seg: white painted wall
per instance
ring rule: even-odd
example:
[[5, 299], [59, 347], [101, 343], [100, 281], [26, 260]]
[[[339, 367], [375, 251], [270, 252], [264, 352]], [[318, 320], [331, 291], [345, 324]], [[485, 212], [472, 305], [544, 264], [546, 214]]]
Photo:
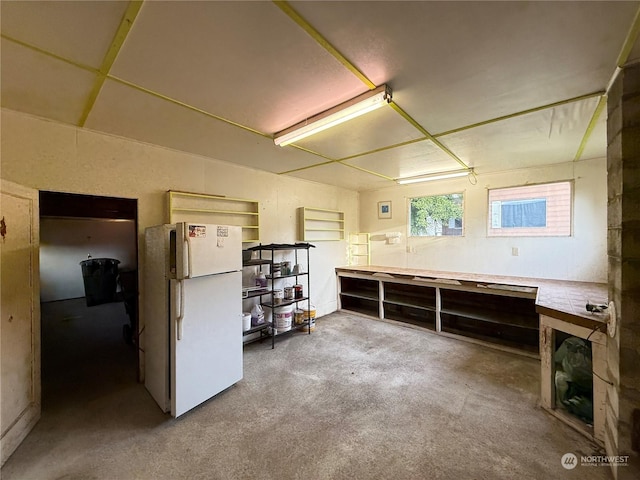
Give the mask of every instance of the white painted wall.
[[[437, 270], [587, 281], [607, 282], [607, 185], [606, 158], [478, 176], [477, 185], [471, 185], [465, 177], [449, 180], [401, 186], [360, 193], [361, 231], [372, 233], [372, 264]], [[504, 238], [487, 238], [488, 189], [575, 179], [574, 197], [573, 233], [571, 237]], [[464, 237], [408, 237], [408, 198], [450, 193], [465, 192]], [[377, 219], [377, 202], [392, 200], [392, 219]], [[385, 232], [402, 231], [401, 242], [396, 245], [388, 245], [381, 237]], [[519, 256], [512, 256], [512, 247], [519, 248]], [[408, 247], [416, 252], [407, 253]]]
[[85, 296], [81, 267], [79, 263], [90, 255], [94, 258], [113, 258], [120, 261], [119, 269], [137, 269], [135, 245], [137, 238], [134, 220], [77, 219], [63, 218], [42, 218], [40, 224], [40, 278], [41, 282], [40, 297], [42, 302], [55, 301]]
[[[302, 206], [340, 210], [345, 212], [345, 227], [347, 231], [356, 231], [358, 219], [358, 194], [348, 190], [289, 177], [276, 175], [151, 145], [80, 129], [9, 110], [3, 108], [1, 141], [2, 157], [1, 177], [36, 189], [138, 199], [138, 242], [140, 259], [144, 258], [143, 234], [146, 227], [165, 222], [166, 190], [175, 190], [226, 195], [231, 197], [254, 199], [261, 202], [261, 242], [287, 243], [296, 241], [296, 208]], [[337, 242], [318, 242], [312, 253], [311, 295], [319, 316], [329, 313], [337, 308], [334, 266], [346, 264], [346, 242]], [[141, 323], [145, 317], [141, 311]]]

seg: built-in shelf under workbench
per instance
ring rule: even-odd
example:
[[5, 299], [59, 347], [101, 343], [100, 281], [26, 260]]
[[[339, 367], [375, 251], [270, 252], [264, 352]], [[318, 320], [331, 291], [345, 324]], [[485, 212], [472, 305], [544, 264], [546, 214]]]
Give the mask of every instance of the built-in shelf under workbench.
[[607, 289], [606, 284], [448, 272], [376, 266], [348, 266], [335, 268], [338, 278], [338, 300], [340, 308], [384, 319], [391, 319], [419, 325], [440, 333], [474, 340], [537, 357], [540, 351], [539, 334], [540, 314], [556, 317], [587, 329], [603, 328], [603, 316], [585, 311], [586, 302], [606, 303]]

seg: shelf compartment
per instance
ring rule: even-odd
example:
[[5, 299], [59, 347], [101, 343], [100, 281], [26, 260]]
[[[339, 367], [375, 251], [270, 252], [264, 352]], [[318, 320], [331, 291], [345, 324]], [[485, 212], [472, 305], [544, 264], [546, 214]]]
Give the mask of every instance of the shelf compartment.
[[340, 277], [341, 294], [348, 295], [360, 298], [374, 299], [376, 302], [379, 298], [379, 281], [347, 277]]
[[253, 260], [248, 260], [243, 262], [243, 267], [254, 266], [268, 265], [272, 263], [270, 259], [251, 259]]
[[432, 287], [406, 284], [397, 284], [389, 282], [384, 282], [384, 300], [388, 302], [404, 305], [411, 307], [427, 308], [432, 310], [436, 310], [436, 288]]
[[265, 322], [265, 323], [255, 326], [248, 330], [244, 331], [243, 332], [243, 336], [246, 336], [254, 333], [261, 332], [271, 326], [271, 322]]
[[310, 248], [315, 248], [315, 246], [309, 243], [303, 242], [292, 244], [268, 244], [250, 247], [245, 250], [254, 251], [267, 251], [278, 250], [276, 251], [285, 250], [296, 250], [303, 249], [307, 250]]
[[367, 300], [371, 300], [377, 302], [378, 300], [378, 296], [364, 293], [340, 292], [342, 296], [355, 298]]
[[383, 302], [384, 310], [384, 318], [399, 321], [427, 328], [435, 331], [436, 313], [434, 308], [417, 307], [412, 305], [397, 303], [386, 302]]
[[226, 215], [246, 215], [257, 216], [260, 214], [256, 212], [249, 212], [230, 210], [221, 210], [202, 208], [173, 208], [173, 212], [186, 212], [209, 213], [214, 213]]
[[344, 212], [325, 209], [306, 207], [300, 207], [298, 210], [298, 237], [304, 241], [338, 241], [345, 239], [344, 224]]
[[441, 327], [443, 332], [451, 333], [509, 347], [529, 351], [527, 352], [537, 353], [539, 349], [539, 335], [537, 330], [493, 322], [489, 322], [463, 316], [441, 312]]
[[539, 331], [539, 317], [535, 309], [535, 299], [506, 296], [454, 290], [441, 289], [441, 312], [468, 318], [483, 322], [494, 323], [531, 330], [535, 332]]
[[308, 333], [308, 322], [304, 322], [306, 323], [296, 325], [292, 324], [290, 329], [280, 332], [276, 332], [274, 336], [280, 336], [289, 334], [295, 332], [302, 331], [306, 330], [305, 333]]
[[370, 265], [370, 254], [371, 250], [370, 243], [370, 233], [357, 233], [350, 233], [348, 237], [349, 241], [349, 265]]
[[272, 292], [269, 288], [250, 291], [252, 290], [246, 291], [243, 288], [243, 297], [241, 298], [245, 299], [259, 297], [266, 295], [270, 295]]
[[267, 275], [266, 278], [270, 280], [274, 280], [290, 278], [308, 275], [308, 271], [303, 273], [294, 274], [275, 276]]
[[260, 203], [256, 200], [229, 197], [217, 195], [175, 191], [169, 191], [167, 195], [168, 200], [168, 223], [186, 222], [216, 224], [238, 226], [242, 227], [242, 243], [248, 243], [259, 242], [260, 234]]
[[262, 306], [272, 309], [292, 305], [301, 302], [308, 301], [310, 297], [303, 297], [295, 299], [291, 300], [284, 299], [281, 303], [275, 304], [271, 302], [266, 302], [262, 303]]
[[467, 306], [457, 306], [453, 308], [442, 308], [440, 312], [448, 314], [472, 319], [479, 322], [494, 323], [500, 325], [504, 325], [517, 328], [533, 330], [537, 333], [539, 318], [529, 318], [518, 313], [512, 312], [505, 312], [489, 309], [480, 311], [474, 308]]
[[379, 305], [377, 300], [372, 300], [372, 299], [341, 294], [341, 309], [352, 311], [368, 315], [378, 317], [379, 315]]

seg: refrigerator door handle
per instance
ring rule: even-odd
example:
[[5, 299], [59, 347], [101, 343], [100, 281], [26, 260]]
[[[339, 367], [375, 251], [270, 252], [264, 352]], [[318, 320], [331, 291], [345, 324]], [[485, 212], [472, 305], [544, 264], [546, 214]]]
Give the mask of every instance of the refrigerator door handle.
[[179, 307], [178, 314], [176, 318], [177, 340], [182, 340], [182, 324], [184, 316], [184, 291], [183, 280], [178, 280], [176, 284], [179, 289]]
[[187, 249], [187, 277], [185, 278], [191, 278], [192, 276], [192, 253], [191, 242], [188, 235], [185, 238]]
[[192, 277], [192, 247], [189, 234], [189, 224], [184, 223], [179, 224], [181, 232], [181, 247], [177, 247], [181, 254], [179, 258], [179, 278], [183, 279]]

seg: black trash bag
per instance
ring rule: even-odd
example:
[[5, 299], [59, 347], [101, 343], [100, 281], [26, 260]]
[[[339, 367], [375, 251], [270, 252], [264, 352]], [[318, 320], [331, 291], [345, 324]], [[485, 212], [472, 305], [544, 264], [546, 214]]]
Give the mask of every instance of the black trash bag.
[[590, 343], [578, 337], [568, 337], [561, 345], [555, 353], [554, 360], [556, 367], [555, 381], [556, 389], [556, 401], [571, 413], [590, 423], [593, 421], [593, 389], [592, 356]]

